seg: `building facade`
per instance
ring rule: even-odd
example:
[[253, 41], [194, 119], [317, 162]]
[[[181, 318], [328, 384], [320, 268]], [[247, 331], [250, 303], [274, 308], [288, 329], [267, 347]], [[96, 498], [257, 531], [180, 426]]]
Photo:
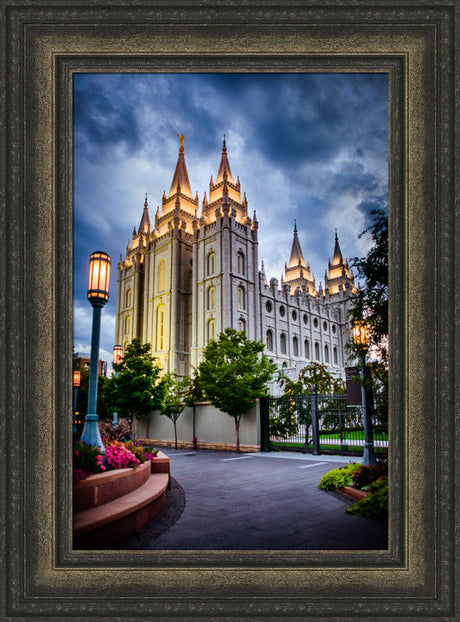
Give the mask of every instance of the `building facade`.
[[249, 217], [246, 194], [242, 193], [239, 178], [233, 177], [224, 140], [217, 176], [211, 179], [200, 208], [198, 194], [191, 189], [184, 156], [183, 135], [169, 194], [164, 191], [161, 208], [157, 208], [152, 227], [146, 197], [138, 231], [134, 228], [124, 256], [120, 255], [118, 271], [115, 342], [124, 346], [136, 337], [152, 346], [152, 352], [166, 372], [176, 370], [180, 376], [189, 375], [199, 363], [206, 343], [228, 327], [244, 331], [249, 339], [264, 341], [266, 355], [281, 368], [298, 371], [309, 361], [318, 361], [327, 365], [332, 372], [343, 377], [346, 360], [345, 346], [350, 338], [348, 311], [351, 299], [357, 292], [352, 271], [343, 259], [336, 232], [333, 256], [325, 272], [323, 287], [316, 288], [315, 278], [304, 259], [295, 225], [291, 254], [280, 283], [273, 277], [268, 283], [263, 264], [259, 267], [258, 246], [258, 223], [255, 212]]
[[[90, 368], [90, 358], [79, 356], [79, 353], [73, 353], [73, 369], [81, 371], [81, 370]], [[107, 371], [108, 365], [107, 361], [98, 360], [98, 375], [107, 377]]]

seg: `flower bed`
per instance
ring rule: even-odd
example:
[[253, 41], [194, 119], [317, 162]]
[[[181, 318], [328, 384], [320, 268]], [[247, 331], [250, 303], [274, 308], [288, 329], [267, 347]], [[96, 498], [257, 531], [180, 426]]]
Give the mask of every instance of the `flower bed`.
[[73, 461], [73, 480], [75, 484], [95, 474], [102, 473], [107, 470], [135, 468], [149, 460], [153, 460], [159, 451], [151, 448], [146, 448], [131, 441], [122, 442], [118, 441], [112, 441], [105, 446], [105, 454], [102, 454], [99, 448], [80, 441], [74, 444]]
[[388, 477], [386, 464], [380, 463], [374, 466], [351, 463], [349, 465], [327, 472], [320, 480], [318, 487], [324, 490], [335, 490], [356, 493], [351, 495], [358, 499], [355, 504], [344, 511], [350, 513], [370, 517], [384, 518], [388, 514]]

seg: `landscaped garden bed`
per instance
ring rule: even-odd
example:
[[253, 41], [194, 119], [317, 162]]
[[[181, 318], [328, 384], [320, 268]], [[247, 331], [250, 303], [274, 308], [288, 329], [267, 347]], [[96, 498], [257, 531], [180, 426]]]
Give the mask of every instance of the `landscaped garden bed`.
[[158, 450], [129, 441], [124, 442], [113, 440], [106, 444], [105, 449], [105, 454], [96, 446], [86, 444], [82, 441], [75, 442], [73, 456], [73, 480], [75, 484], [83, 480], [96, 474], [111, 470], [135, 468], [149, 460], [153, 460], [158, 453]]
[[323, 490], [334, 490], [348, 494], [358, 500], [344, 511], [348, 513], [369, 517], [384, 518], [388, 515], [388, 478], [387, 467], [383, 462], [372, 466], [353, 463], [348, 465], [337, 469], [333, 469], [321, 477], [318, 487]]

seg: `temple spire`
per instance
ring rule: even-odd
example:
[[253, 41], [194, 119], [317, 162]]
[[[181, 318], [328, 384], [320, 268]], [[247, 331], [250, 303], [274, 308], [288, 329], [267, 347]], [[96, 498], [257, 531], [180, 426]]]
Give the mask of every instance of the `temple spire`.
[[305, 267], [306, 267], [305, 261], [303, 255], [298, 237], [297, 229], [295, 220], [294, 227], [294, 234], [290, 257], [289, 266], [291, 268], [300, 264]]
[[337, 265], [341, 265], [343, 262], [343, 258], [338, 240], [337, 229], [335, 229], [335, 242], [334, 253], [332, 261], [332, 266]]
[[193, 199], [184, 156], [184, 135], [176, 133], [180, 140], [180, 146], [177, 163], [169, 193], [168, 198], [175, 194], [179, 185], [181, 193]]
[[332, 262], [329, 261], [328, 269], [325, 274], [325, 286], [328, 290], [330, 295], [334, 295], [346, 290], [347, 286], [351, 289], [352, 293], [357, 293], [357, 289], [354, 283], [353, 275], [348, 266], [348, 261], [344, 262], [338, 239], [337, 230], [335, 230], [335, 241], [334, 252]]
[[230, 166], [227, 155], [227, 150], [225, 136], [224, 134], [221, 160], [217, 176], [215, 183], [216, 185], [223, 181], [224, 181], [224, 173], [226, 172], [227, 177], [227, 181], [234, 185], [233, 175], [232, 175]]
[[150, 229], [150, 223], [148, 210], [148, 206], [147, 193], [145, 195], [145, 199], [143, 212], [140, 223], [138, 231], [140, 233], [146, 233], [151, 230]]

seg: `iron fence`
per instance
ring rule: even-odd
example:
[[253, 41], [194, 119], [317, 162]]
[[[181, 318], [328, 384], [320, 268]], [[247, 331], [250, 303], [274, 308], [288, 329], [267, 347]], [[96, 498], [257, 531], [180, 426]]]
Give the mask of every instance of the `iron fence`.
[[[262, 449], [267, 450], [271, 447], [300, 449], [318, 454], [325, 451], [335, 453], [360, 453], [364, 445], [364, 428], [362, 406], [347, 406], [346, 395], [322, 395], [314, 394], [308, 395], [285, 397], [268, 397], [261, 400]], [[373, 435], [374, 447], [386, 452], [388, 445], [388, 427], [380, 426], [373, 426]]]

